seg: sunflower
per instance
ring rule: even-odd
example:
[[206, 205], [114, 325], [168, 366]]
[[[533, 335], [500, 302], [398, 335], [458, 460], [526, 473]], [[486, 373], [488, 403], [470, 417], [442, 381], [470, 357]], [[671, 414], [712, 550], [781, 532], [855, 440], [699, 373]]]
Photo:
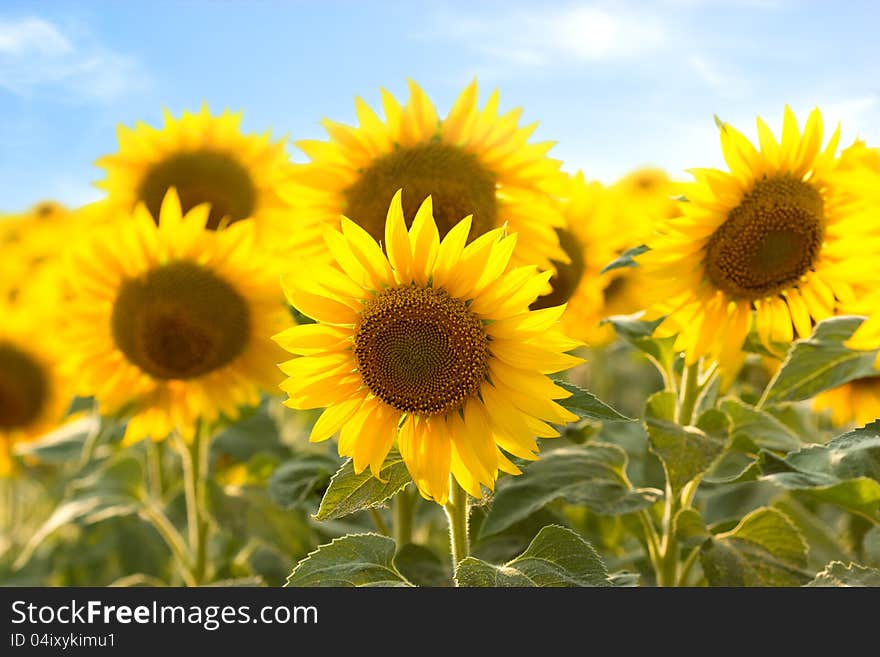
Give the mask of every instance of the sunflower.
[[60, 288], [58, 278], [63, 254], [73, 240], [82, 233], [78, 219], [63, 206], [52, 201], [42, 201], [22, 214], [0, 216], [0, 300], [41, 310], [49, 303], [45, 295], [57, 293]]
[[339, 431], [339, 454], [352, 457], [356, 473], [369, 466], [376, 476], [396, 437], [401, 454], [422, 495], [443, 505], [448, 497], [450, 471], [465, 491], [480, 498], [482, 484], [492, 489], [499, 470], [520, 473], [501, 450], [525, 459], [536, 459], [536, 438], [559, 435], [548, 423], [565, 423], [577, 418], [554, 401], [570, 395], [545, 375], [577, 365], [582, 360], [566, 353], [580, 345], [559, 332], [558, 321], [564, 305], [531, 312], [528, 307], [552, 275], [533, 266], [508, 267], [518, 237], [495, 228], [466, 245], [473, 223], [469, 216], [451, 228], [441, 242], [430, 196], [421, 206], [407, 232], [400, 191], [392, 199], [385, 228], [387, 257], [366, 230], [344, 217], [340, 229], [326, 232], [333, 264], [311, 263], [282, 280], [289, 302], [319, 323], [290, 328], [275, 338], [281, 346], [299, 356], [280, 365], [289, 378], [281, 386], [288, 394], [287, 406], [302, 409], [326, 407], [311, 431], [311, 441], [326, 440]]
[[872, 422], [880, 417], [880, 373], [876, 375], [853, 380], [844, 385], [822, 393], [814, 398], [812, 404], [816, 411], [830, 410], [832, 423], [838, 427], [843, 427], [854, 423], [860, 426]]
[[184, 112], [180, 119], [176, 119], [166, 110], [164, 114], [164, 124], [160, 130], [139, 122], [133, 130], [121, 125], [118, 129], [119, 152], [99, 159], [96, 163], [106, 171], [108, 177], [96, 184], [107, 192], [108, 198], [98, 206], [111, 217], [119, 211], [130, 213], [138, 203], [143, 203], [157, 222], [165, 193], [172, 187], [176, 188], [184, 213], [201, 203], [209, 203], [211, 210], [205, 226], [212, 230], [249, 218], [255, 219], [258, 240], [268, 244], [282, 232], [299, 235], [301, 231], [290, 231], [288, 224], [291, 206], [281, 195], [291, 166], [283, 140], [272, 143], [268, 132], [261, 135], [245, 134], [240, 129], [242, 114], [225, 111], [215, 117], [204, 104], [199, 113]]
[[212, 214], [209, 205], [198, 205], [184, 213], [175, 189], [168, 191], [160, 208], [158, 226], [146, 204], [138, 204], [132, 214], [107, 226], [73, 255], [70, 274], [73, 296], [70, 311], [70, 345], [74, 348], [68, 363], [80, 383], [79, 394], [95, 397], [104, 413], [130, 415], [125, 440], [130, 443], [146, 437], [161, 440], [174, 430], [191, 440], [198, 420], [212, 424], [222, 412], [228, 419], [237, 418], [240, 406], [258, 404], [260, 389], [272, 390], [279, 381], [276, 364], [282, 353], [269, 338], [290, 323], [272, 270], [254, 249], [255, 227], [251, 221], [239, 222], [222, 231], [204, 230]]
[[11, 450], [14, 443], [32, 440], [59, 426], [73, 397], [69, 381], [60, 371], [59, 364], [61, 351], [52, 326], [46, 324], [39, 313], [24, 312], [21, 308], [0, 303], [3, 320], [0, 324], [0, 475], [8, 475], [12, 466]]
[[567, 303], [567, 309], [561, 321], [567, 334], [597, 347], [613, 340], [613, 331], [607, 326], [599, 326], [600, 319], [611, 315], [631, 314], [641, 309], [639, 272], [637, 268], [621, 268], [602, 274], [603, 268], [628, 249], [645, 242], [655, 220], [669, 217], [674, 187], [665, 173], [658, 169], [642, 169], [633, 172], [608, 188], [597, 181], [586, 182], [582, 173], [569, 177], [561, 199], [567, 227], [557, 230], [561, 246], [568, 257], [568, 262], [553, 262], [554, 274], [550, 281], [553, 291], [538, 298], [531, 308], [537, 309]]
[[650, 243], [651, 250], [640, 257], [645, 279], [650, 283], [653, 313], [667, 316], [661, 329], [668, 334], [678, 334], [676, 348], [685, 351], [689, 365], [706, 355], [728, 370], [735, 370], [742, 357], [741, 346], [753, 325], [766, 348], [778, 352], [796, 336], [808, 336], [815, 322], [838, 313], [876, 279], [874, 257], [880, 242], [876, 201], [864, 191], [878, 186], [879, 175], [863, 164], [837, 155], [839, 128], [822, 151], [823, 122], [817, 108], [810, 114], [802, 134], [792, 111], [786, 106], [781, 142], [777, 141], [761, 118], [757, 119], [760, 151], [729, 124], [720, 124], [721, 147], [730, 172], [711, 169], [692, 170], [695, 181], [686, 185], [680, 215], [666, 223]]
[[[355, 100], [360, 127], [355, 128], [328, 120], [323, 121], [331, 141], [301, 141], [296, 144], [312, 159], [310, 163], [297, 166], [291, 179], [295, 186], [295, 199], [304, 224], [337, 228], [342, 214], [352, 218], [376, 240], [381, 242], [388, 203], [396, 191], [402, 188], [407, 224], [411, 223], [418, 204], [429, 195], [433, 197], [435, 219], [442, 239], [464, 215], [473, 215], [473, 238], [507, 223], [510, 232], [519, 234], [519, 245], [513, 257], [514, 264], [536, 264], [548, 270], [552, 260], [567, 262], [554, 229], [564, 227], [564, 220], [551, 195], [557, 193], [561, 181], [560, 162], [546, 156], [553, 143], [527, 143], [536, 125], [519, 127], [520, 109], [499, 116], [497, 91], [481, 110], [478, 106], [478, 92], [475, 80], [464, 89], [445, 118], [440, 119], [431, 101], [417, 84], [409, 82], [410, 98], [404, 107], [383, 89], [384, 122], [361, 98]], [[315, 248], [324, 249], [322, 241]]]

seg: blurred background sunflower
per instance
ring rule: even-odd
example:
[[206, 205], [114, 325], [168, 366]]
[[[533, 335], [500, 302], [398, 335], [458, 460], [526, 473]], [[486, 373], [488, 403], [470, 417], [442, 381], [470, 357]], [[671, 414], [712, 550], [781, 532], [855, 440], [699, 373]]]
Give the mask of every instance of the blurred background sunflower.
[[472, 239], [502, 225], [521, 236], [513, 262], [550, 268], [552, 260], [566, 262], [568, 257], [560, 247], [556, 230], [565, 224], [552, 195], [558, 193], [563, 180], [559, 172], [561, 161], [547, 157], [552, 142], [529, 143], [534, 126], [519, 126], [520, 109], [499, 114], [499, 96], [496, 90], [483, 107], [479, 108], [477, 82], [473, 81], [462, 91], [442, 120], [430, 99], [417, 83], [410, 81], [408, 102], [403, 106], [389, 93], [382, 90], [384, 121], [360, 98], [355, 99], [359, 127], [352, 127], [326, 119], [322, 121], [331, 141], [303, 140], [296, 143], [311, 159], [310, 163], [296, 167], [291, 179], [296, 185], [291, 198], [305, 222], [336, 228], [341, 214], [352, 218], [375, 239], [381, 240], [388, 204], [397, 190], [402, 188], [405, 215], [409, 224], [422, 200], [431, 194], [440, 236], [444, 236], [464, 216], [473, 215]]
[[122, 217], [94, 235], [72, 258], [70, 273], [73, 298], [69, 307], [69, 344], [67, 366], [75, 376], [79, 395], [95, 397], [104, 414], [121, 414], [128, 418], [125, 440], [131, 443], [147, 437], [161, 441], [173, 430], [191, 440], [199, 420], [210, 425], [222, 415], [228, 419], [238, 418], [240, 407], [258, 405], [261, 390], [273, 391], [280, 379], [276, 367], [281, 352], [269, 338], [290, 323], [278, 288], [276, 271], [255, 249], [253, 220], [237, 222], [222, 232], [207, 230], [211, 209], [206, 203], [184, 211], [174, 188], [165, 195], [157, 220], [145, 204], [138, 204], [131, 215]]

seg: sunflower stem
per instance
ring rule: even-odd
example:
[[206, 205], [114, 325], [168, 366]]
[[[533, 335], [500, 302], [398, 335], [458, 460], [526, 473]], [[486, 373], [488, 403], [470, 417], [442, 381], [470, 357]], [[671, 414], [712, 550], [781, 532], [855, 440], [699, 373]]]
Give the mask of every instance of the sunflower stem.
[[370, 515], [377, 530], [381, 534], [385, 536], [390, 536], [390, 531], [380, 511], [374, 507], [369, 509]]
[[206, 490], [208, 463], [208, 451], [210, 444], [210, 436], [206, 423], [201, 422], [194, 434], [193, 440], [188, 443], [178, 436], [181, 446], [180, 450], [183, 468], [189, 544], [193, 558], [192, 575], [197, 586], [204, 582], [207, 566], [207, 537], [209, 525], [203, 512], [206, 508]]
[[694, 412], [701, 390], [699, 383], [699, 363], [695, 363], [691, 365], [686, 365], [682, 377], [681, 395], [678, 407], [677, 421], [679, 425], [686, 426], [692, 422]]
[[451, 475], [450, 478], [450, 492], [449, 499], [444, 508], [446, 512], [449, 524], [453, 573], [457, 571], [458, 564], [469, 555], [468, 519], [469, 511], [469, 506], [467, 493]]
[[187, 586], [197, 586], [191, 570], [191, 558], [188, 552], [183, 538], [167, 517], [152, 499], [148, 499], [140, 510], [139, 515], [154, 527], [168, 547], [178, 564], [182, 579]]
[[399, 492], [393, 499], [393, 520], [394, 538], [397, 545], [398, 549], [404, 545], [412, 542], [414, 506], [415, 499], [411, 496], [408, 486]]
[[674, 533], [674, 519], [679, 507], [678, 497], [673, 494], [670, 484], [667, 482], [662, 523], [663, 538], [660, 547], [659, 561], [660, 569], [656, 572], [658, 585], [662, 587], [675, 586], [678, 579], [678, 571], [679, 545]]

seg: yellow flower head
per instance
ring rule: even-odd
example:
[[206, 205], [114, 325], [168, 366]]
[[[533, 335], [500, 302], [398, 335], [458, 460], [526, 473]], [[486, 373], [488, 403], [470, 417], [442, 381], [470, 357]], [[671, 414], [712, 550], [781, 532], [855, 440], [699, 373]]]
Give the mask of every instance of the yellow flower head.
[[120, 212], [129, 214], [138, 203], [143, 203], [156, 222], [166, 193], [171, 188], [176, 188], [184, 213], [201, 203], [209, 203], [211, 210], [205, 226], [212, 230], [249, 218], [255, 220], [257, 237], [261, 244], [271, 244], [278, 234], [299, 234], [290, 227], [290, 204], [280, 196], [291, 168], [284, 141], [272, 142], [268, 132], [261, 135], [243, 134], [240, 127], [242, 114], [226, 111], [214, 117], [205, 104], [197, 114], [185, 112], [178, 120], [166, 110], [161, 130], [139, 122], [133, 130], [121, 125], [117, 129], [119, 152], [99, 159], [96, 164], [106, 170], [108, 176], [97, 185], [107, 191], [108, 197], [99, 207], [111, 218]]
[[0, 216], [0, 301], [28, 307], [33, 311], [45, 314], [58, 299], [60, 267], [65, 251], [72, 242], [83, 234], [83, 225], [75, 214], [55, 202], [45, 201], [35, 205], [25, 213], [14, 215]]
[[73, 397], [69, 379], [61, 374], [59, 365], [62, 352], [55, 327], [44, 323], [40, 315], [22, 311], [20, 308], [0, 303], [0, 310], [3, 320], [0, 324], [0, 475], [7, 475], [12, 464], [9, 457], [12, 444], [37, 438], [60, 425]]
[[576, 418], [554, 401], [569, 396], [545, 375], [575, 366], [581, 360], [566, 353], [580, 345], [559, 332], [558, 321], [565, 306], [530, 311], [528, 307], [545, 285], [552, 272], [539, 273], [535, 266], [508, 267], [518, 238], [497, 227], [467, 244], [473, 221], [469, 216], [453, 226], [441, 241], [430, 196], [420, 207], [408, 232], [399, 191], [392, 199], [384, 231], [385, 253], [367, 231], [345, 217], [340, 230], [327, 231], [326, 240], [334, 261], [330, 264], [315, 261], [282, 280], [289, 302], [319, 323], [294, 327], [275, 337], [278, 343], [298, 357], [281, 364], [289, 378], [281, 385], [288, 394], [287, 406], [304, 409], [327, 407], [312, 429], [311, 441], [326, 440], [339, 431], [339, 453], [352, 458], [357, 473], [369, 466], [376, 476], [394, 440], [421, 494], [442, 504], [448, 497], [450, 471], [467, 492], [479, 498], [482, 484], [492, 488], [499, 470], [519, 473], [501, 450], [528, 460], [536, 458], [536, 438], [559, 435], [548, 423], [565, 423]]
[[721, 147], [730, 172], [711, 169], [692, 170], [695, 181], [682, 187], [687, 201], [680, 204], [681, 215], [667, 222], [649, 244], [652, 250], [641, 257], [645, 279], [650, 282], [653, 313], [668, 316], [661, 328], [668, 334], [678, 334], [677, 348], [684, 350], [689, 364], [706, 355], [732, 371], [741, 362], [743, 341], [753, 324], [764, 346], [776, 352], [796, 336], [808, 336], [815, 322], [836, 314], [877, 278], [875, 256], [880, 240], [876, 200], [862, 191], [878, 185], [879, 176], [867, 167], [836, 155], [840, 129], [822, 150], [822, 120], [818, 109], [812, 111], [802, 133], [791, 110], [786, 106], [781, 141], [777, 141], [761, 118], [757, 119], [760, 151], [729, 124], [721, 124]]
[[[411, 222], [419, 203], [430, 194], [433, 199], [435, 219], [442, 238], [464, 215], [473, 215], [473, 238], [505, 224], [521, 237], [512, 261], [517, 264], [535, 264], [549, 269], [551, 260], [566, 261], [554, 229], [565, 223], [550, 194], [556, 193], [560, 180], [559, 161], [546, 157], [552, 143], [527, 143], [536, 125], [519, 127], [520, 109], [498, 115], [498, 92], [493, 93], [486, 105], [479, 109], [476, 81], [468, 85], [455, 102], [448, 115], [442, 120], [422, 88], [410, 81], [410, 99], [404, 107], [383, 89], [384, 122], [360, 97], [355, 100], [360, 127], [351, 127], [325, 119], [323, 124], [332, 139], [328, 141], [300, 141], [297, 145], [313, 160], [297, 167], [292, 180], [297, 185], [293, 193], [305, 225], [338, 228], [340, 215], [351, 217], [375, 239], [381, 241], [388, 204], [396, 191], [402, 188], [407, 225]], [[314, 251], [325, 251], [318, 231], [314, 231]]]
[[557, 230], [561, 246], [566, 253], [568, 262], [554, 262], [554, 275], [550, 281], [552, 292], [542, 296], [531, 306], [536, 309], [566, 303], [568, 307], [562, 319], [566, 334], [596, 346], [608, 343], [614, 338], [610, 327], [599, 325], [600, 320], [611, 315], [630, 314], [641, 310], [640, 271], [636, 268], [616, 269], [601, 275], [603, 268], [626, 250], [645, 242], [656, 220], [670, 217], [674, 186], [660, 169], [643, 169], [635, 171], [608, 188], [597, 182], [586, 182], [581, 172], [569, 178], [561, 199], [566, 226]]
[[880, 418], [880, 375], [857, 379], [831, 390], [822, 393], [814, 398], [812, 403], [814, 410], [819, 411], [829, 410], [831, 414], [831, 420], [834, 425], [841, 428], [853, 424], [861, 426]]
[[140, 203], [131, 215], [109, 224], [73, 255], [70, 277], [74, 295], [70, 310], [70, 370], [76, 373], [80, 394], [97, 398], [103, 412], [130, 415], [126, 436], [128, 443], [147, 437], [160, 440], [176, 429], [188, 440], [199, 421], [214, 422], [222, 412], [228, 419], [237, 417], [240, 406], [258, 404], [260, 389], [272, 390], [279, 381], [276, 364], [282, 353], [269, 338], [289, 324], [289, 315], [283, 305], [274, 270], [254, 247], [254, 224], [250, 221], [237, 222], [223, 231], [204, 230], [211, 212], [209, 205], [197, 205], [184, 214], [177, 193], [172, 189], [163, 200], [157, 225], [149, 208]]

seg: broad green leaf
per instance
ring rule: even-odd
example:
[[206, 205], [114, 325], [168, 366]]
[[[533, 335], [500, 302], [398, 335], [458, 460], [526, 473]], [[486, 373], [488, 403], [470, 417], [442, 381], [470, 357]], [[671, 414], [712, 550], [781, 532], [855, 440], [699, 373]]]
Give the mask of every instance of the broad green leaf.
[[702, 543], [711, 536], [707, 529], [700, 513], [696, 509], [690, 508], [679, 510], [674, 519], [674, 533], [679, 542], [689, 547], [693, 547]]
[[571, 530], [558, 526], [548, 526], [541, 530], [523, 554], [502, 566], [497, 566], [472, 557], [462, 560], [458, 565], [455, 578], [458, 585], [468, 587], [579, 587], [612, 586], [606, 567], [592, 546]]
[[762, 399], [762, 404], [809, 399], [822, 392], [852, 380], [873, 374], [876, 352], [853, 351], [843, 345], [863, 321], [863, 317], [847, 316], [838, 316], [819, 322], [809, 339], [796, 341], [789, 351], [783, 364], [769, 384]]
[[220, 526], [236, 537], [256, 538], [288, 555], [302, 555], [311, 547], [312, 538], [305, 513], [285, 510], [273, 502], [265, 488], [261, 486], [228, 486], [221, 488], [215, 485], [208, 485], [208, 501], [212, 514]]
[[759, 463], [764, 479], [791, 490], [803, 490], [821, 500], [876, 518], [880, 509], [880, 420], [837, 437], [823, 445], [811, 445], [781, 458], [765, 451], [761, 453]]
[[781, 512], [775, 509], [764, 507], [751, 512], [731, 531], [716, 536], [705, 542], [701, 548], [700, 557], [705, 575], [711, 586], [797, 586], [804, 584], [810, 577], [803, 571], [806, 565], [807, 545], [793, 523]]
[[337, 467], [338, 461], [328, 456], [318, 455], [298, 455], [293, 459], [283, 463], [275, 469], [268, 481], [268, 489], [270, 496], [275, 503], [286, 509], [301, 507], [313, 494], [326, 486]]
[[708, 484], [724, 484], [739, 483], [758, 480], [760, 473], [756, 459], [741, 452], [730, 450], [722, 456], [720, 460], [705, 474], [702, 481]]
[[441, 560], [435, 553], [423, 546], [407, 543], [398, 550], [393, 561], [394, 565], [403, 576], [415, 585], [421, 587], [447, 587], [452, 586], [452, 579], [448, 563]]
[[747, 404], [738, 399], [728, 398], [721, 402], [720, 408], [731, 420], [730, 432], [734, 446], [739, 445], [746, 447], [746, 451], [753, 451], [758, 447], [776, 451], [788, 452], [800, 448], [802, 443], [798, 436], [784, 424], [771, 414]]
[[85, 441], [89, 435], [100, 430], [100, 421], [94, 416], [88, 416], [66, 423], [57, 429], [33, 441], [15, 443], [15, 453], [19, 455], [26, 455], [34, 457], [41, 463], [49, 463], [59, 465], [76, 462], [80, 459]]
[[609, 579], [613, 587], [638, 587], [640, 582], [640, 574], [635, 572], [625, 571], [620, 571], [609, 574]]
[[634, 421], [633, 419], [625, 416], [603, 402], [591, 393], [569, 382], [562, 380], [555, 380], [554, 383], [572, 393], [570, 397], [556, 401], [560, 405], [584, 419], [611, 421]]
[[71, 500], [58, 506], [51, 515], [34, 533], [16, 560], [13, 568], [18, 569], [28, 562], [35, 551], [47, 538], [60, 528], [76, 521], [101, 508], [103, 502], [98, 496], [93, 496]]
[[715, 409], [706, 411], [698, 418], [696, 426], [682, 426], [674, 422], [675, 398], [672, 392], [657, 392], [648, 399], [646, 411], [646, 426], [651, 450], [657, 455], [664, 467], [673, 494], [677, 495], [688, 482], [701, 478], [721, 456], [728, 442], [728, 420], [725, 414]]
[[638, 263], [634, 258], [650, 250], [647, 245], [639, 245], [625, 251], [611, 262], [604, 266], [600, 273], [600, 275], [613, 270], [621, 268], [630, 268], [637, 267]]
[[880, 587], [880, 570], [851, 563], [847, 565], [839, 561], [835, 561], [828, 564], [824, 570], [816, 575], [814, 579], [804, 586], [810, 587]]
[[367, 533], [349, 535], [335, 539], [331, 543], [323, 545], [299, 562], [288, 578], [286, 585], [292, 587], [363, 587], [367, 586], [394, 587], [411, 585], [393, 564], [395, 544], [392, 539], [376, 534]]
[[641, 312], [633, 315], [621, 315], [608, 317], [600, 322], [611, 324], [618, 336], [653, 359], [664, 372], [671, 370], [677, 356], [674, 346], [676, 336], [662, 337], [653, 337], [654, 332], [663, 320], [663, 318], [651, 321], [640, 320]]
[[100, 495], [106, 499], [115, 498], [130, 501], [142, 498], [144, 490], [144, 474], [142, 462], [128, 451], [123, 451], [104, 461], [88, 475], [71, 482], [71, 491], [76, 494], [83, 495]]
[[397, 493], [412, 480], [402, 457], [396, 449], [392, 449], [380, 470], [381, 479], [373, 476], [368, 468], [359, 474], [355, 474], [352, 460], [346, 461], [332, 478], [315, 517], [318, 520], [334, 519], [382, 504]]
[[627, 454], [619, 447], [608, 443], [594, 442], [583, 446], [559, 448], [549, 452], [539, 460], [525, 467], [523, 475], [504, 479], [500, 481], [481, 531], [482, 535], [490, 535], [503, 530], [557, 499], [562, 499], [571, 504], [582, 504], [598, 515], [619, 515], [633, 512], [648, 507], [662, 495], [661, 491], [646, 488], [634, 489], [626, 476]]

